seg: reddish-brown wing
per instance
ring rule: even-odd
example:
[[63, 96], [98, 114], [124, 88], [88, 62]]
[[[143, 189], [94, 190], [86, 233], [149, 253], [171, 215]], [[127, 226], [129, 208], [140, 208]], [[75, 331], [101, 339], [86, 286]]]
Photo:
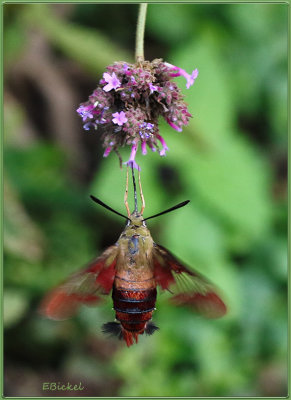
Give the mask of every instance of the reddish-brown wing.
[[78, 308], [83, 304], [88, 305], [94, 305], [101, 300], [100, 295], [107, 294], [111, 291], [115, 275], [116, 258], [118, 249], [117, 245], [113, 245], [106, 249], [101, 256], [91, 262], [85, 268], [69, 277], [65, 282], [49, 293], [47, 295], [42, 302], [40, 308], [40, 313], [51, 319], [58, 320], [67, 319], [77, 312]]
[[207, 318], [215, 318], [222, 317], [227, 311], [226, 306], [217, 293], [215, 288], [206, 278], [194, 271], [189, 270], [178, 261], [168, 250], [161, 246], [154, 244], [153, 254], [154, 272], [156, 283], [163, 289], [169, 290], [173, 295], [170, 301], [177, 305], [185, 305], [190, 307]]

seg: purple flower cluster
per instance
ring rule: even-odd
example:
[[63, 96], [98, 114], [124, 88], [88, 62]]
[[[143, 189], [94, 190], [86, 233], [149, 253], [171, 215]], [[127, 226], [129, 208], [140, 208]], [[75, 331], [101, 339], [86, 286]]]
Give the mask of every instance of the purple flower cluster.
[[147, 154], [147, 146], [153, 151], [158, 150], [161, 156], [165, 156], [168, 149], [165, 141], [159, 132], [158, 119], [161, 115], [174, 130], [181, 132], [183, 126], [187, 125], [191, 116], [184, 101], [180, 90], [172, 79], [178, 76], [183, 76], [186, 80], [186, 87], [189, 88], [194, 82], [198, 75], [197, 68], [190, 75], [184, 70], [165, 62], [160, 59], [156, 59], [151, 62], [145, 61], [134, 64], [130, 64], [123, 62], [118, 62], [108, 66], [98, 86], [94, 91], [87, 102], [81, 104], [77, 111], [83, 120], [85, 130], [100, 129], [105, 150], [103, 157], [107, 157], [113, 149], [118, 154], [118, 147], [131, 144], [131, 154], [127, 164], [139, 169], [135, 161], [135, 157], [140, 141], [142, 154]]

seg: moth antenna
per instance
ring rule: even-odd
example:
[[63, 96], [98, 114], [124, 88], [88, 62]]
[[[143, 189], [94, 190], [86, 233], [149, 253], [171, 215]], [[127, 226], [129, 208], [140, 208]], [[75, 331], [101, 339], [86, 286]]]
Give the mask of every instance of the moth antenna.
[[154, 215], [146, 218], [142, 220], [145, 221], [149, 219], [157, 217], [169, 212], [173, 211], [186, 205], [190, 202], [190, 200], [186, 200], [186, 201], [180, 203], [164, 211]]
[[126, 216], [118, 212], [107, 205], [99, 199], [92, 195], [90, 195], [90, 197], [93, 201], [110, 211], [128, 220], [129, 218]]

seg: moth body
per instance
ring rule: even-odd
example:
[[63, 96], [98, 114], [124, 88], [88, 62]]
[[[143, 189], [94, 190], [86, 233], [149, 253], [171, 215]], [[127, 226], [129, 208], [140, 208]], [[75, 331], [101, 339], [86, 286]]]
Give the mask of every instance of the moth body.
[[[102, 301], [104, 295], [112, 294], [113, 305], [116, 321], [103, 324], [103, 332], [116, 336], [125, 341], [128, 347], [138, 341], [138, 336], [144, 333], [151, 335], [158, 329], [151, 321], [156, 301], [158, 287], [171, 293], [171, 302], [179, 306], [187, 306], [196, 312], [208, 318], [215, 318], [223, 316], [226, 312], [226, 307], [213, 284], [200, 274], [194, 270], [185, 266], [166, 249], [154, 242], [143, 218], [143, 212], [145, 204], [141, 189], [140, 176], [139, 181], [142, 204], [141, 212], [137, 212], [136, 188], [133, 170], [132, 168], [135, 202], [135, 211], [130, 213], [127, 201], [128, 187], [128, 169], [125, 196], [125, 204], [127, 211], [127, 217], [121, 214], [93, 196], [90, 197], [100, 205], [127, 219], [127, 224], [116, 243], [108, 248], [98, 257], [92, 261], [80, 271], [72, 275], [62, 284], [48, 294], [43, 301], [40, 308], [41, 313], [50, 319], [60, 320], [68, 318], [75, 314], [81, 305], [93, 306]], [[147, 220], [185, 206], [190, 201], [184, 201], [171, 208], [153, 216], [146, 218]]]

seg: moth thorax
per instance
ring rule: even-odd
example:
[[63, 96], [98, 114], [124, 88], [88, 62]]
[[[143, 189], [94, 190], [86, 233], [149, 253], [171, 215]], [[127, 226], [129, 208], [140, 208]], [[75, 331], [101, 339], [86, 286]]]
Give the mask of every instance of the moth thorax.
[[143, 221], [143, 216], [140, 214], [133, 212], [135, 213], [131, 214], [130, 221], [130, 225], [139, 226], [145, 225], [145, 223]]

